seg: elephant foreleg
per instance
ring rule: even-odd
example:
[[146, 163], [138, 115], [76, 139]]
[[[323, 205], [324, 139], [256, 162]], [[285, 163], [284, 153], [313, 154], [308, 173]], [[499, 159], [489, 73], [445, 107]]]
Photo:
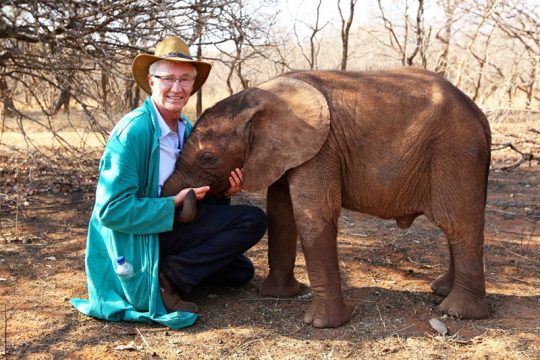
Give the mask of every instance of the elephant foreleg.
[[267, 197], [268, 235], [268, 251], [269, 273], [261, 286], [261, 295], [276, 297], [288, 297], [300, 294], [300, 286], [294, 276], [294, 271], [296, 255], [297, 237], [296, 225], [294, 219], [292, 206], [287, 179], [283, 178], [278, 181], [269, 187]]
[[[336, 241], [337, 231], [335, 224], [325, 223], [320, 232], [313, 233], [312, 230], [305, 229], [299, 230], [304, 254], [306, 261], [310, 282], [313, 294], [313, 299], [312, 303], [304, 316], [304, 323], [312, 325], [317, 328], [338, 327], [350, 320], [352, 309], [345, 303], [342, 292], [340, 275], [337, 254], [337, 245]], [[309, 225], [315, 224], [312, 217], [312, 221], [304, 224]], [[317, 218], [317, 223], [321, 220]]]
[[319, 328], [340, 326], [350, 320], [352, 311], [343, 298], [337, 251], [337, 226], [341, 208], [341, 187], [340, 164], [336, 156], [336, 151], [321, 151], [318, 156], [290, 173], [289, 179], [291, 198], [292, 199], [298, 234], [301, 242], [313, 295], [312, 303], [304, 315], [304, 322]]

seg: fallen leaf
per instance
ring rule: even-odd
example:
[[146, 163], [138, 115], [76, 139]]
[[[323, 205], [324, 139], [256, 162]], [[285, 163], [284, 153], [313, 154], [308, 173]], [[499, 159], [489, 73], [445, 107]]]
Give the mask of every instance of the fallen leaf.
[[441, 335], [445, 336], [446, 335], [450, 335], [450, 333], [447, 327], [444, 323], [439, 320], [435, 318], [433, 318], [429, 320], [429, 325]]
[[300, 299], [308, 299], [312, 297], [312, 293], [311, 292], [301, 295], [299, 295], [295, 298]]
[[466, 345], [472, 344], [472, 340], [459, 335], [455, 336], [452, 340], [459, 344]]
[[125, 350], [130, 351], [141, 351], [143, 350], [143, 346], [139, 346], [135, 345], [134, 341], [132, 341], [127, 344], [128, 345], [119, 345], [114, 348], [114, 350], [118, 350], [123, 351]]

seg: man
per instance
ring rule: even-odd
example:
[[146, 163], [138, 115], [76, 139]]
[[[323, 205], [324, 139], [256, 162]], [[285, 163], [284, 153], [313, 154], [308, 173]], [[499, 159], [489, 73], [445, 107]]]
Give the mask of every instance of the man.
[[[191, 124], [182, 111], [190, 96], [200, 88], [207, 78], [211, 68], [210, 64], [192, 59], [186, 44], [179, 37], [169, 36], [158, 44], [154, 55], [142, 54], [137, 56], [132, 65], [132, 73], [138, 85], [150, 95], [141, 107], [127, 114], [115, 127], [110, 136], [100, 163], [100, 174], [96, 191], [96, 201], [90, 222], [87, 241], [86, 264], [89, 300], [73, 299], [72, 302], [77, 309], [88, 315], [111, 320], [156, 321], [175, 329], [191, 325], [196, 319], [197, 306], [182, 299], [179, 292], [188, 293], [196, 285], [204, 281], [229, 286], [243, 285], [254, 276], [253, 263], [242, 254], [258, 242], [266, 230], [266, 216], [259, 208], [243, 205], [224, 205], [229, 197], [242, 189], [242, 171], [234, 168], [229, 179], [231, 187], [219, 199], [203, 199], [210, 188], [206, 186], [193, 189], [199, 202], [197, 216], [191, 223], [174, 223], [175, 209], [180, 208], [189, 189], [184, 189], [172, 197], [159, 197], [164, 182], [174, 170], [175, 162], [191, 129]], [[134, 275], [127, 279], [121, 278], [115, 273], [116, 258], [122, 256], [133, 266]]]

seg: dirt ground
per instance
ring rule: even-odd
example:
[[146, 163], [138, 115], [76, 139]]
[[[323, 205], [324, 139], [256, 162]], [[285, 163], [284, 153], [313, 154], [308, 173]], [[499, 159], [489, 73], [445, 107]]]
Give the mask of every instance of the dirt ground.
[[[86, 297], [84, 258], [87, 222], [93, 204], [98, 154], [68, 161], [60, 156], [47, 158], [39, 155], [5, 150], [0, 152], [0, 359], [57, 359], [70, 358], [93, 359], [143, 359], [152, 358], [205, 359], [228, 358], [253, 359], [405, 359], [540, 359], [540, 162], [534, 159], [510, 171], [496, 170], [514, 162], [520, 155], [508, 149], [493, 151], [492, 171], [490, 175], [485, 234], [486, 280], [491, 313], [486, 320], [462, 320], [443, 317], [435, 308], [442, 298], [430, 292], [429, 283], [445, 269], [448, 259], [446, 240], [440, 231], [424, 217], [418, 218], [410, 229], [398, 229], [394, 222], [347, 211], [342, 212], [339, 235], [339, 254], [344, 294], [354, 308], [352, 320], [338, 329], [317, 329], [302, 324], [303, 314], [309, 303], [309, 291], [295, 299], [260, 298], [258, 289], [267, 270], [266, 237], [248, 253], [256, 267], [256, 278], [244, 288], [200, 287], [190, 297], [201, 307], [201, 316], [193, 327], [175, 331], [153, 324], [102, 321], [81, 315], [68, 303], [71, 297]], [[514, 126], [493, 125], [494, 143], [510, 141], [519, 148], [540, 156], [539, 126], [532, 128], [529, 123], [518, 135]], [[309, 285], [303, 256], [300, 249], [295, 275], [304, 285]], [[264, 193], [239, 195], [234, 201], [264, 205]], [[440, 320], [450, 329], [450, 335], [442, 336], [432, 329], [428, 321], [434, 317]]]

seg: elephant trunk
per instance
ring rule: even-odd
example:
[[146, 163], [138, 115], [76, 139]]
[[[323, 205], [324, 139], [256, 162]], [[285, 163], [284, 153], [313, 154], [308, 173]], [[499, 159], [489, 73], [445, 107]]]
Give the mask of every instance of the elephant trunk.
[[183, 189], [190, 187], [193, 187], [193, 179], [191, 179], [191, 173], [185, 165], [181, 159], [178, 159], [175, 170], [171, 175], [165, 182], [162, 189], [161, 196], [173, 196], [177, 194]]
[[178, 222], [182, 223], [186, 223], [190, 222], [195, 219], [197, 212], [197, 201], [196, 196], [194, 190], [190, 189], [183, 202], [182, 206], [176, 213], [175, 217]]

